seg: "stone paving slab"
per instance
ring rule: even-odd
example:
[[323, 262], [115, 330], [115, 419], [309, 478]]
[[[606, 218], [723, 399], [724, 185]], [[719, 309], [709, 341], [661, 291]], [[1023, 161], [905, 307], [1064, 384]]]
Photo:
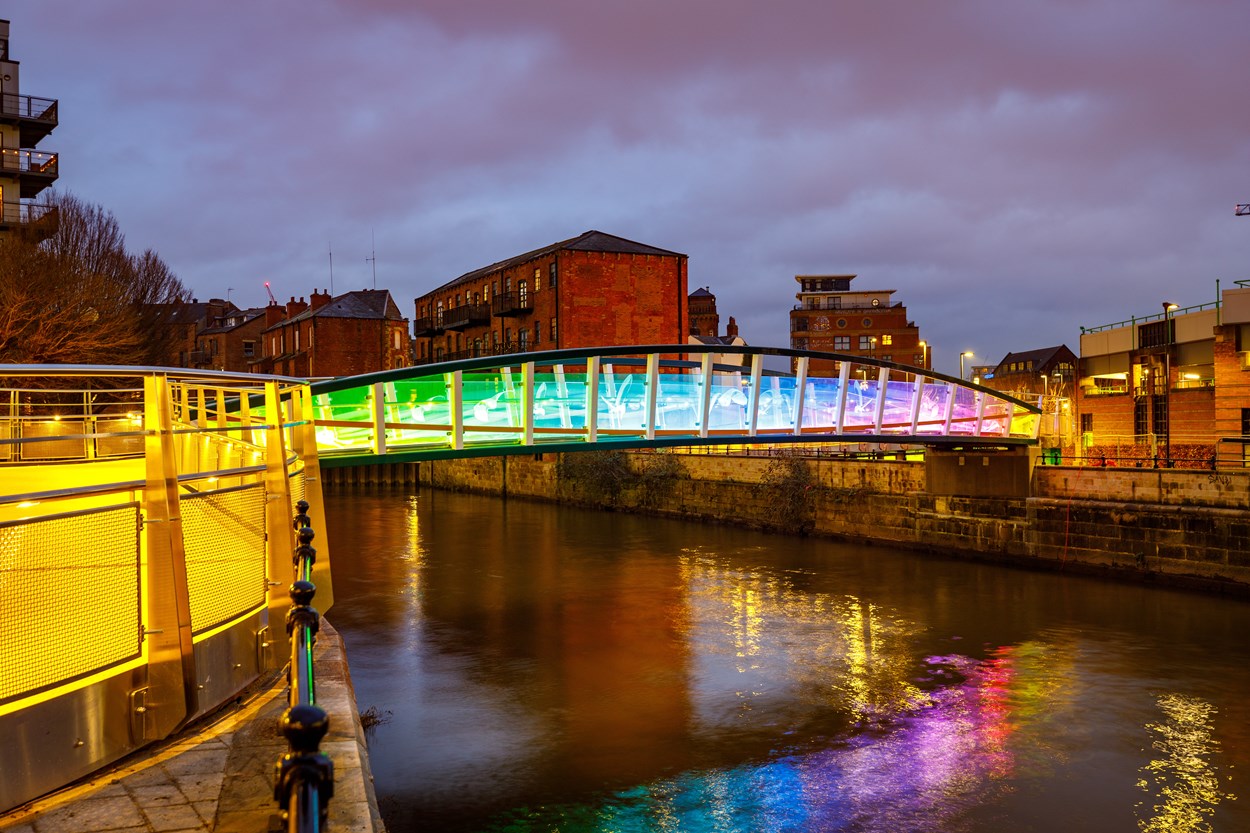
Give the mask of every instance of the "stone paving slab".
[[[283, 675], [273, 674], [254, 687], [244, 701], [196, 724], [185, 731], [75, 785], [0, 816], [0, 833], [263, 833], [276, 826], [278, 809], [273, 797], [274, 765], [287, 746], [278, 729], [278, 718], [286, 707], [287, 691]], [[360, 722], [341, 639], [323, 618], [315, 656], [317, 703], [330, 715], [331, 727], [321, 747], [335, 765], [335, 797], [330, 801], [329, 826], [331, 830], [385, 833], [374, 793], [363, 728]]]

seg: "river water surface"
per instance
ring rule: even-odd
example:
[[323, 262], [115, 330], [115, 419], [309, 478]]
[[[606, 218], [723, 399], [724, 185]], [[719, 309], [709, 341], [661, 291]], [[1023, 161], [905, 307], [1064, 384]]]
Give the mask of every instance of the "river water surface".
[[1250, 831], [1250, 603], [1056, 573], [1039, 573], [892, 550], [526, 502], [425, 490], [330, 493], [326, 499], [337, 602], [328, 616], [345, 640], [359, 707], [378, 710], [385, 721], [370, 732], [370, 755], [383, 814], [390, 831], [955, 831]]

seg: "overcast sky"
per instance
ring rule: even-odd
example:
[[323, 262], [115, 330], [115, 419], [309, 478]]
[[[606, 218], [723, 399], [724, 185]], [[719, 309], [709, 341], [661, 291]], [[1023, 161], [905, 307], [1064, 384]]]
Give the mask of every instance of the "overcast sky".
[[281, 301], [329, 286], [332, 248], [334, 293], [372, 286], [390, 289], [409, 318], [414, 297], [471, 269], [595, 229], [689, 255], [690, 290], [706, 285], [717, 295], [722, 324], [733, 314], [748, 344], [786, 346], [796, 274], [855, 273], [857, 289], [894, 289], [931, 345], [938, 370], [955, 371], [961, 349], [990, 364], [1009, 351], [1078, 343], [1080, 328], [1158, 312], [1164, 299], [1186, 306], [1216, 299], [1216, 284], [1250, 277], [1250, 217], [1234, 217], [1234, 204], [1250, 201], [1250, 1], [1013, 2], [1009, 0], [756, 0], [297, 0], [203, 2], [26, 0], [0, 8], [12, 22], [10, 54], [21, 63], [22, 93], [60, 99], [60, 126], [39, 147], [61, 153], [59, 187], [114, 211], [132, 249], [155, 248], [199, 298], [228, 296], [240, 306], [263, 305], [267, 279]]

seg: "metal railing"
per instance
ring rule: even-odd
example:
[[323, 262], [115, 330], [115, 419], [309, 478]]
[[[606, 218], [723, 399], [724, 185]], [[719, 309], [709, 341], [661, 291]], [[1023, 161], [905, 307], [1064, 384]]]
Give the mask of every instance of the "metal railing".
[[56, 207], [51, 205], [24, 203], [11, 203], [5, 202], [0, 210], [0, 223], [7, 225], [26, 225], [38, 223], [43, 221], [54, 222], [59, 214]]
[[315, 536], [308, 513], [310, 503], [300, 499], [294, 521], [298, 536], [293, 563], [295, 580], [290, 587], [291, 607], [287, 615], [286, 627], [291, 647], [289, 671], [289, 706], [280, 719], [280, 728], [288, 743], [288, 751], [278, 760], [275, 784], [275, 798], [283, 812], [289, 833], [312, 833], [324, 828], [333, 791], [334, 777], [333, 762], [318, 749], [329, 727], [329, 717], [316, 703], [314, 664], [314, 649], [321, 615], [311, 605], [317, 589], [311, 579], [317, 551], [310, 545]]
[[46, 152], [27, 149], [6, 148], [0, 150], [0, 169], [7, 172], [32, 173], [54, 177], [58, 175], [58, 154], [53, 152]]
[[[296, 535], [291, 526], [290, 502], [307, 498], [318, 513], [322, 502], [308, 383], [279, 377], [159, 368], [0, 364], [0, 589], [10, 623], [0, 637], [0, 749], [26, 749], [31, 731], [42, 739], [39, 753], [13, 753], [0, 768], [0, 812], [11, 809], [164, 738], [220, 706], [263, 675], [285, 665], [288, 645], [282, 622], [291, 604], [284, 591]], [[304, 577], [315, 575], [322, 610], [334, 603], [327, 546], [304, 569]], [[89, 617], [82, 617], [80, 587], [103, 587]], [[80, 735], [96, 739], [84, 747]], [[33, 378], [47, 387], [28, 387]]]
[[36, 120], [55, 124], [58, 120], [58, 101], [54, 99], [48, 99], [25, 95], [7, 93], [0, 96], [0, 108], [4, 115]]
[[533, 296], [529, 291], [513, 290], [496, 295], [492, 300], [491, 308], [494, 316], [504, 317], [531, 311], [533, 307]]
[[1213, 301], [1200, 304], [1139, 317], [1133, 317], [1129, 319], [1094, 327], [1081, 327], [1082, 334], [1090, 334], [1157, 321], [1175, 320], [1178, 316], [1210, 309], [1221, 309], [1221, 301]]
[[442, 321], [443, 329], [457, 329], [474, 324], [488, 323], [491, 317], [490, 305], [482, 303], [470, 303], [444, 310]]

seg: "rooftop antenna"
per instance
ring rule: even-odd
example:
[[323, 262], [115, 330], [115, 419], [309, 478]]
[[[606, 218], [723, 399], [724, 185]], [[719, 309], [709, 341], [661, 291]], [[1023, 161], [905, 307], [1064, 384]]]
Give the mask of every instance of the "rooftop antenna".
[[227, 302], [230, 302], [230, 295], [232, 291], [233, 287], [227, 287]]
[[333, 276], [333, 266], [332, 245], [330, 241], [328, 241], [329, 267], [330, 293], [332, 298], [334, 293]]
[[365, 259], [368, 262], [372, 262], [372, 267], [373, 289], [376, 289], [376, 243], [374, 230], [371, 229], [371, 252], [372, 256]]

